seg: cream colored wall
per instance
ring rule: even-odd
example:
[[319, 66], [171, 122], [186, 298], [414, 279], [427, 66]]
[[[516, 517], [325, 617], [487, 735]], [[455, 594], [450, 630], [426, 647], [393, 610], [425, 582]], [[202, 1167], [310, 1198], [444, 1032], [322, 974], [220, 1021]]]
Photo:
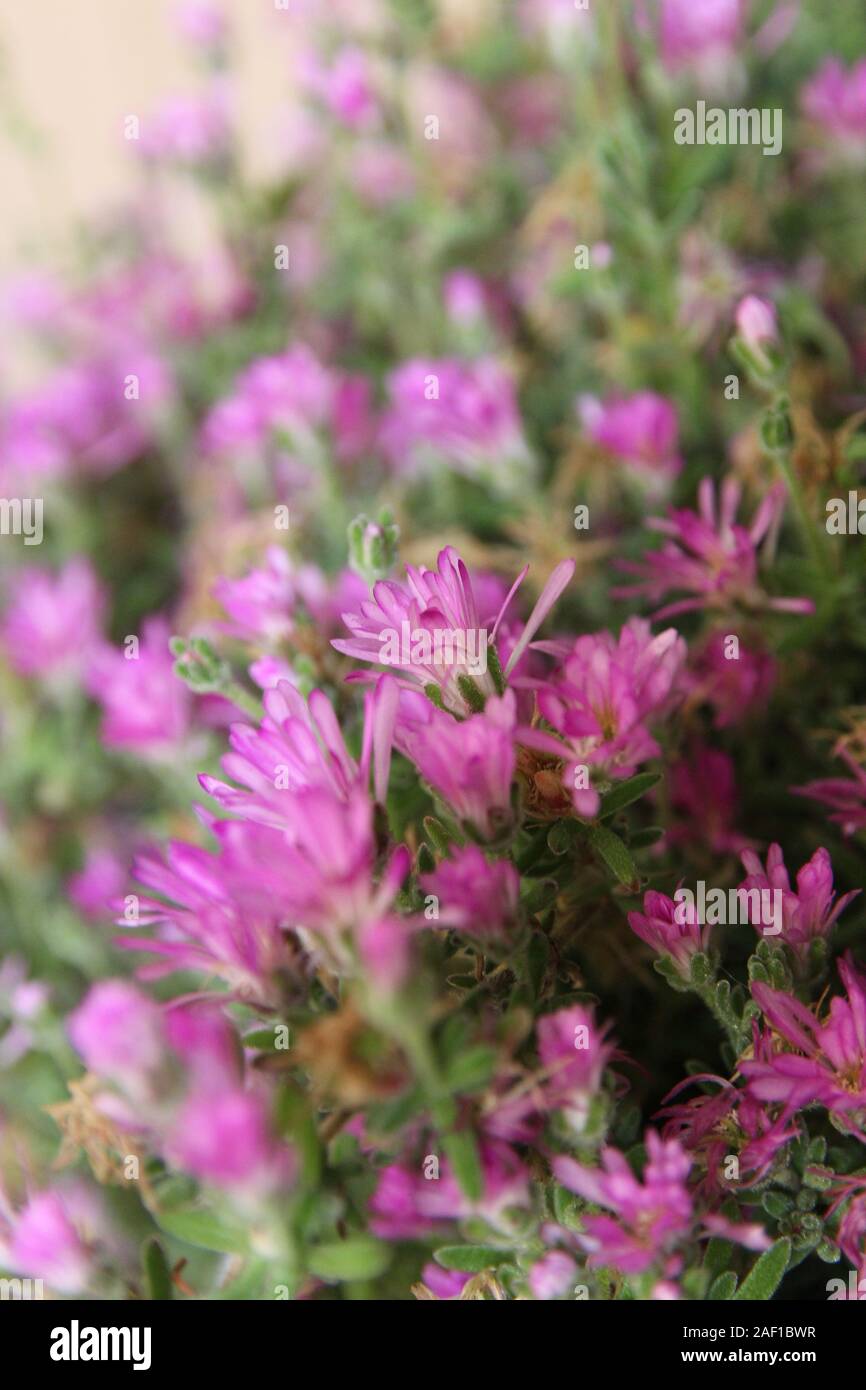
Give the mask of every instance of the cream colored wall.
[[[131, 186], [135, 160], [121, 134], [124, 115], [146, 113], [165, 96], [188, 89], [196, 80], [196, 65], [172, 23], [175, 0], [0, 0], [0, 274], [30, 263], [44, 255], [61, 255], [75, 221], [111, 205]], [[294, 23], [269, 0], [224, 0], [223, 9], [230, 16], [236, 49], [236, 94], [247, 167], [259, 174], [276, 165], [280, 135], [280, 107], [289, 93], [287, 54]]]

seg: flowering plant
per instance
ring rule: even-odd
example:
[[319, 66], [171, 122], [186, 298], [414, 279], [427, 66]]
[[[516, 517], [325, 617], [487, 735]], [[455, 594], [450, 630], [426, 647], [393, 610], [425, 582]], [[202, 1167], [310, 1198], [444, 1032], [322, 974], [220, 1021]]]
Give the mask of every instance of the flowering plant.
[[[274, 6], [292, 102], [279, 176], [265, 187], [246, 168], [237, 121], [231, 23], [209, 0], [182, 7], [179, 32], [196, 57], [200, 85], [129, 128], [141, 183], [119, 237], [67, 283], [43, 270], [9, 280], [2, 331], [32, 338], [38, 374], [20, 385], [2, 372], [0, 880], [4, 899], [0, 972], [0, 1268], [66, 1295], [98, 1298], [680, 1300], [866, 1296], [866, 1272], [866, 947], [862, 890], [866, 792], [864, 556], [858, 490], [864, 461], [862, 208], [852, 191], [866, 155], [866, 18], [840, 22], [823, 4], [660, 0], [581, 5], [545, 0]], [[785, 111], [782, 149], [675, 140], [679, 107], [699, 101]], [[206, 269], [169, 246], [177, 188], [206, 205], [218, 230]]]

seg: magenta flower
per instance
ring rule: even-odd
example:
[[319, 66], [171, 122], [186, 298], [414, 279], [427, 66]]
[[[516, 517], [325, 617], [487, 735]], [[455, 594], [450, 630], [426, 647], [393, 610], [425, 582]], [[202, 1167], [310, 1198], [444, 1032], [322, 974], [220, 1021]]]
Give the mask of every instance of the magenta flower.
[[[419, 1161], [416, 1169], [404, 1164], [393, 1164], [382, 1170], [376, 1189], [370, 1200], [371, 1230], [382, 1238], [395, 1240], [421, 1238], [435, 1230], [437, 1222], [454, 1222], [478, 1215], [494, 1227], [501, 1225], [503, 1215], [509, 1208], [524, 1207], [529, 1203], [528, 1173], [511, 1148], [500, 1141], [485, 1141], [479, 1146], [483, 1178], [483, 1194], [477, 1202], [469, 1199], [462, 1190], [447, 1159], [438, 1162], [438, 1176], [434, 1176], [429, 1166]], [[425, 1176], [425, 1168], [432, 1173], [430, 1177]]]
[[0, 643], [11, 665], [22, 675], [48, 677], [75, 677], [80, 673], [98, 645], [106, 607], [106, 592], [86, 559], [75, 558], [55, 576], [42, 569], [26, 568], [14, 578], [0, 629]]
[[488, 843], [493, 843], [510, 830], [513, 820], [511, 789], [516, 765], [515, 738], [515, 692], [507, 690], [503, 697], [490, 696], [483, 712], [461, 721], [435, 707], [426, 697], [406, 690], [401, 695], [394, 745], [415, 764], [420, 774], [447, 805], [460, 824]]
[[233, 724], [230, 733], [231, 752], [221, 760], [225, 773], [247, 790], [240, 790], [204, 773], [199, 782], [224, 808], [244, 818], [278, 829], [290, 830], [295, 821], [292, 793], [315, 786], [326, 788], [341, 798], [347, 798], [353, 789], [368, 787], [372, 766], [376, 801], [383, 805], [386, 796], [399, 688], [393, 678], [384, 675], [365, 696], [365, 721], [360, 764], [350, 755], [330, 702], [320, 690], [312, 691], [307, 702], [290, 682], [279, 681], [263, 695], [265, 715], [260, 726], [244, 723]]
[[470, 475], [482, 475], [506, 488], [517, 481], [530, 479], [534, 470], [523, 431], [512, 377], [492, 357], [471, 359], [412, 359], [396, 369], [388, 378], [389, 400], [381, 425], [381, 445], [394, 470], [399, 473], [419, 472], [435, 462], [445, 462]]
[[618, 640], [606, 632], [579, 637], [570, 649], [559, 643], [547, 644], [547, 650], [563, 657], [562, 666], [550, 682], [542, 683], [537, 693], [538, 714], [555, 730], [556, 737], [538, 726], [519, 730], [520, 743], [565, 760], [562, 780], [580, 817], [596, 816], [601, 800], [598, 787], [633, 775], [641, 764], [661, 751], [646, 726], [651, 717], [660, 715], [670, 696], [686, 654], [685, 641], [671, 628], [653, 638], [648, 622], [633, 617], [623, 628]]
[[717, 728], [731, 727], [766, 708], [776, 682], [776, 663], [766, 651], [751, 644], [733, 647], [729, 638], [736, 635], [719, 631], [710, 635], [693, 657], [689, 670], [683, 673], [683, 685], [690, 703], [710, 705], [714, 713], [714, 723]]
[[87, 675], [88, 690], [103, 708], [102, 740], [107, 747], [129, 749], [143, 757], [173, 757], [189, 728], [190, 697], [186, 687], [175, 674], [169, 644], [170, 630], [165, 618], [155, 616], [145, 620], [136, 647], [128, 642], [119, 650], [105, 646], [93, 656]]
[[801, 102], [804, 113], [821, 128], [829, 139], [831, 147], [859, 160], [866, 151], [866, 59], [862, 59], [847, 70], [838, 59], [830, 57], [826, 59], [804, 87], [801, 96]]
[[647, 525], [669, 538], [659, 550], [647, 553], [641, 563], [621, 562], [621, 569], [643, 577], [640, 583], [619, 589], [620, 596], [643, 594], [656, 604], [669, 591], [684, 591], [692, 596], [665, 605], [653, 615], [656, 620], [703, 608], [728, 610], [739, 605], [751, 611], [769, 608], [780, 612], [813, 613], [813, 601], [803, 598], [769, 598], [758, 585], [758, 543], [778, 523], [784, 506], [785, 490], [782, 484], [775, 485], [765, 496], [748, 530], [734, 522], [741, 496], [740, 484], [730, 475], [722, 482], [718, 515], [712, 479], [704, 478], [698, 488], [699, 513], [684, 509], [669, 509], [667, 519], [651, 518]]
[[42, 1191], [32, 1196], [24, 1208], [13, 1217], [11, 1238], [0, 1245], [0, 1261], [7, 1264], [24, 1276], [41, 1279], [59, 1293], [71, 1294], [84, 1292], [89, 1280], [93, 1263], [90, 1251], [67, 1204], [58, 1192]]
[[213, 593], [232, 621], [225, 628], [229, 634], [247, 641], [261, 640], [270, 646], [290, 636], [294, 626], [294, 611], [297, 595], [292, 562], [287, 552], [280, 547], [272, 546], [267, 549], [265, 567], [251, 571], [241, 579], [220, 578], [213, 587]]
[[562, 1114], [569, 1128], [577, 1135], [585, 1132], [591, 1104], [600, 1089], [605, 1069], [614, 1051], [614, 1046], [605, 1040], [610, 1025], [597, 1026], [592, 1009], [579, 1004], [542, 1016], [537, 1025], [538, 1053], [546, 1075], [543, 1084], [544, 1109]]
[[326, 68], [313, 56], [308, 56], [302, 64], [302, 75], [310, 92], [319, 98], [336, 119], [353, 131], [369, 130], [379, 123], [379, 108], [370, 62], [363, 49], [347, 46], [337, 52], [330, 67]]
[[116, 1081], [128, 1092], [141, 1096], [146, 1095], [166, 1055], [166, 1037], [161, 1012], [157, 1004], [133, 985], [123, 980], [108, 980], [94, 984], [82, 1003], [68, 1020], [69, 1037], [89, 1070]]
[[209, 52], [218, 52], [224, 44], [227, 36], [227, 27], [225, 14], [219, 6], [210, 0], [184, 0], [176, 6], [176, 21], [181, 34], [191, 43]]
[[692, 1199], [686, 1184], [692, 1162], [675, 1140], [664, 1141], [651, 1130], [645, 1138], [648, 1157], [642, 1181], [635, 1177], [624, 1155], [607, 1146], [602, 1152], [602, 1168], [588, 1168], [567, 1157], [556, 1157], [551, 1165], [558, 1181], [593, 1204], [607, 1208], [614, 1215], [588, 1215], [583, 1217], [584, 1231], [579, 1241], [589, 1252], [589, 1266], [612, 1264], [627, 1274], [638, 1274], [667, 1260], [679, 1242], [690, 1234], [694, 1220]]
[[671, 845], [685, 844], [699, 846], [713, 854], [740, 853], [754, 843], [736, 831], [738, 801], [734, 766], [730, 754], [701, 743], [692, 748], [688, 757], [675, 763], [670, 775], [671, 805], [678, 818], [666, 837]]
[[98, 917], [110, 911], [113, 900], [120, 895], [127, 880], [127, 863], [109, 849], [97, 846], [88, 850], [83, 868], [70, 878], [68, 886], [69, 898], [82, 913], [89, 917]]
[[506, 860], [487, 860], [479, 847], [470, 844], [453, 850], [450, 858], [442, 861], [435, 871], [422, 876], [419, 881], [423, 894], [436, 896], [438, 916], [432, 919], [431, 925], [454, 927], [472, 936], [496, 938], [504, 936], [517, 920], [520, 877], [514, 866]]
[[165, 101], [156, 112], [142, 121], [140, 137], [137, 143], [141, 155], [147, 159], [197, 168], [220, 167], [227, 158], [231, 149], [232, 127], [226, 92], [222, 86], [216, 84], [203, 94], [175, 96]]
[[528, 1280], [530, 1291], [535, 1299], [546, 1301], [553, 1300], [570, 1293], [577, 1277], [577, 1267], [573, 1258], [564, 1251], [551, 1250], [534, 1263], [529, 1272]]
[[650, 890], [645, 894], [642, 913], [634, 911], [627, 913], [630, 928], [659, 955], [671, 957], [683, 979], [689, 977], [691, 959], [698, 952], [708, 952], [710, 944], [710, 927], [698, 921], [695, 905], [687, 900], [676, 901], [655, 890]]
[[828, 1015], [823, 1024], [801, 1001], [761, 983], [752, 984], [752, 993], [778, 1038], [776, 1049], [771, 1055], [740, 1062], [740, 1070], [747, 1080], [749, 1091], [759, 1101], [781, 1104], [786, 1118], [808, 1105], [819, 1104], [851, 1132], [866, 1139], [866, 978], [856, 969], [849, 955], [838, 962], [838, 970], [848, 998], [837, 996], [832, 999]]
[[856, 762], [847, 750], [841, 748], [837, 754], [851, 771], [851, 778], [831, 778], [819, 779], [802, 786], [790, 788], [794, 794], [811, 798], [833, 809], [828, 819], [840, 826], [844, 835], [849, 836], [866, 828], [866, 769]]
[[[490, 653], [511, 600], [528, 571], [527, 566], [517, 578], [488, 630], [489, 615], [479, 611], [471, 578], [463, 561], [451, 546], [439, 552], [436, 571], [406, 566], [406, 582], [380, 581], [373, 586], [372, 597], [360, 604], [359, 611], [343, 615], [352, 637], [331, 642], [335, 649], [354, 659], [386, 665], [401, 673], [406, 683], [422, 690], [434, 685], [443, 705], [457, 715], [465, 715], [477, 708], [477, 702], [497, 693], [497, 682], [491, 669]], [[513, 670], [574, 573], [575, 561], [565, 560], [555, 567], [505, 665], [506, 676]]]
[[258, 358], [240, 374], [231, 393], [212, 409], [203, 426], [202, 443], [207, 452], [221, 454], [257, 451], [279, 432], [303, 442], [328, 425], [334, 405], [335, 377], [305, 344], [297, 343], [281, 355]]
[[775, 308], [770, 302], [755, 295], [747, 295], [738, 304], [735, 314], [736, 331], [749, 348], [759, 352], [767, 346], [778, 342], [778, 322]]
[[724, 71], [744, 41], [743, 20], [748, 0], [662, 0], [660, 27], [660, 43], [663, 60], [668, 68], [675, 72], [685, 68], [695, 69], [699, 75], [708, 76]]
[[[827, 849], [819, 848], [812, 857], [796, 874], [797, 890], [793, 892], [780, 845], [775, 843], [770, 846], [765, 868], [752, 850], [745, 850], [740, 858], [748, 874], [739, 889], [749, 895], [746, 899], [749, 919], [761, 935], [765, 927], [780, 927], [779, 940], [789, 945], [801, 962], [805, 962], [812, 940], [828, 938], [833, 925], [845, 907], [859, 895], [859, 889], [846, 893], [834, 903], [832, 863]], [[782, 916], [778, 922], [772, 909], [768, 915], [765, 909], [773, 900], [770, 895], [775, 891], [781, 893]]]
[[260, 1194], [290, 1175], [290, 1165], [286, 1165], [287, 1154], [280, 1151], [270, 1128], [267, 1107], [261, 1096], [235, 1088], [195, 1095], [186, 1102], [175, 1120], [173, 1135], [169, 1142], [172, 1158], [182, 1167], [203, 1181], [225, 1188]]
[[435, 1295], [438, 1300], [448, 1300], [459, 1299], [466, 1284], [472, 1276], [468, 1274], [455, 1271], [446, 1270], [432, 1261], [423, 1266], [421, 1279], [425, 1286]]
[[670, 478], [679, 473], [682, 467], [682, 459], [678, 451], [678, 419], [675, 407], [665, 398], [653, 392], [646, 391], [627, 397], [617, 397], [601, 402], [591, 397], [583, 397], [579, 403], [583, 425], [592, 440], [644, 476]]

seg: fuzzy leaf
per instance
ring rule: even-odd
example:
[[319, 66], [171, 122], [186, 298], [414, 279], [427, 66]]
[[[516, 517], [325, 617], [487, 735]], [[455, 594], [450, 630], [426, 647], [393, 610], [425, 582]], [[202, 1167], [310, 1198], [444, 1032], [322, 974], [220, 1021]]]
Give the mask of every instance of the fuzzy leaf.
[[737, 1274], [732, 1271], [726, 1271], [718, 1276], [713, 1282], [709, 1289], [706, 1298], [711, 1301], [725, 1301], [730, 1299], [734, 1296], [737, 1285]]
[[353, 1235], [344, 1240], [323, 1243], [309, 1250], [307, 1256], [307, 1264], [311, 1273], [328, 1281], [350, 1281], [376, 1278], [383, 1273], [390, 1263], [392, 1251], [385, 1243], [367, 1235]]
[[173, 1297], [173, 1288], [169, 1266], [162, 1246], [158, 1239], [152, 1236], [145, 1241], [142, 1250], [142, 1261], [145, 1285], [148, 1299], [154, 1301], [170, 1301]]
[[734, 1296], [736, 1300], [769, 1300], [777, 1289], [787, 1269], [791, 1251], [791, 1242], [787, 1237], [778, 1241], [761, 1255]]
[[623, 840], [606, 826], [600, 825], [592, 825], [587, 828], [587, 838], [592, 849], [602, 860], [620, 882], [635, 889], [639, 882], [639, 875], [630, 853]]
[[244, 1227], [232, 1224], [208, 1209], [199, 1207], [155, 1212], [156, 1222], [165, 1233], [191, 1245], [222, 1253], [245, 1254], [249, 1251], [249, 1233]]
[[479, 1201], [483, 1194], [483, 1173], [476, 1140], [472, 1130], [459, 1130], [443, 1136], [443, 1147], [454, 1169], [455, 1175], [462, 1191], [471, 1201]]
[[479, 1245], [456, 1245], [443, 1247], [434, 1251], [434, 1259], [445, 1269], [468, 1273], [478, 1273], [500, 1262], [504, 1256], [504, 1252], [494, 1247]]
[[636, 801], [661, 780], [661, 775], [657, 773], [641, 773], [618, 784], [602, 798], [599, 819], [605, 819]]

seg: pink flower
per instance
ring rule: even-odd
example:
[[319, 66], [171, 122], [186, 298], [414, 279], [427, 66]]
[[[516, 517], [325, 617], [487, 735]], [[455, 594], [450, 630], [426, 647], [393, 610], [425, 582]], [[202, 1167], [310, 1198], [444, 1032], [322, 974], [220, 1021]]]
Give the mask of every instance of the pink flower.
[[742, 339], [750, 348], [760, 349], [767, 344], [775, 344], [778, 340], [778, 323], [775, 308], [770, 302], [755, 295], [747, 295], [738, 305], [735, 314], [735, 320], [737, 331]]
[[210, 0], [183, 0], [176, 7], [176, 19], [179, 30], [188, 41], [206, 50], [214, 52], [219, 51], [224, 44], [227, 34], [226, 18], [221, 8]]
[[89, 917], [98, 917], [108, 912], [113, 899], [121, 893], [127, 878], [126, 862], [109, 849], [96, 847], [88, 850], [84, 867], [69, 879], [68, 890], [70, 899], [80, 911]]
[[421, 775], [448, 806], [460, 825], [490, 844], [511, 830], [513, 819], [511, 791], [515, 768], [515, 696], [510, 690], [502, 697], [490, 696], [483, 712], [461, 721], [435, 707], [426, 697], [407, 691], [401, 695], [395, 742], [398, 749], [414, 763]]
[[303, 66], [303, 72], [309, 89], [322, 100], [337, 120], [353, 130], [367, 130], [379, 123], [379, 108], [369, 60], [363, 49], [349, 46], [338, 51], [330, 67], [325, 70], [315, 58], [309, 58]]
[[819, 779], [802, 786], [790, 788], [794, 794], [811, 798], [823, 803], [833, 809], [829, 819], [840, 826], [844, 835], [849, 836], [866, 827], [866, 769], [859, 765], [847, 750], [842, 749], [837, 753], [852, 773], [851, 778], [831, 778]]
[[517, 919], [520, 877], [513, 865], [505, 860], [488, 861], [478, 847], [472, 844], [453, 850], [450, 858], [443, 860], [434, 872], [422, 876], [419, 881], [425, 895], [434, 895], [437, 899], [438, 916], [432, 921], [432, 925], [454, 927], [472, 936], [497, 938], [505, 935]]
[[376, 800], [385, 803], [398, 692], [394, 678], [383, 676], [365, 698], [366, 716], [360, 765], [350, 755], [331, 704], [322, 692], [315, 689], [306, 701], [289, 682], [281, 681], [263, 695], [265, 716], [259, 727], [246, 723], [233, 724], [230, 733], [231, 752], [221, 760], [225, 773], [247, 790], [240, 790], [204, 773], [199, 779], [204, 789], [226, 809], [249, 820], [287, 831], [294, 823], [292, 793], [315, 786], [326, 788], [341, 798], [348, 798], [354, 789], [367, 787], [373, 769]]
[[446, 311], [451, 319], [460, 324], [470, 324], [483, 321], [486, 315], [486, 300], [484, 283], [476, 274], [464, 269], [456, 269], [445, 276], [443, 283], [443, 294]]
[[596, 1026], [592, 1009], [580, 1004], [542, 1016], [537, 1025], [538, 1052], [546, 1075], [543, 1084], [544, 1109], [562, 1114], [569, 1128], [578, 1135], [585, 1131], [591, 1103], [600, 1090], [605, 1069], [614, 1051], [613, 1046], [605, 1040], [610, 1025]]
[[117, 1081], [126, 1089], [140, 1095], [147, 1092], [150, 1083], [165, 1057], [165, 1032], [159, 1007], [136, 987], [122, 980], [107, 980], [93, 985], [84, 1001], [70, 1017], [68, 1028], [70, 1038], [89, 1070]]
[[222, 87], [215, 86], [203, 94], [176, 96], [165, 101], [158, 111], [143, 120], [138, 147], [144, 158], [197, 167], [218, 166], [224, 162], [230, 151], [232, 131], [226, 94]]
[[92, 1263], [90, 1253], [65, 1203], [59, 1193], [44, 1191], [34, 1195], [14, 1219], [9, 1251], [9, 1265], [26, 1277], [40, 1278], [58, 1292], [70, 1294], [83, 1292], [88, 1282]]
[[587, 433], [595, 443], [646, 476], [660, 475], [669, 478], [679, 473], [682, 467], [682, 459], [678, 451], [678, 419], [675, 407], [665, 398], [651, 391], [643, 391], [629, 397], [611, 398], [602, 403], [592, 397], [583, 397], [580, 402], [581, 417]]
[[696, 953], [709, 951], [710, 927], [697, 921], [695, 906], [687, 901], [676, 901], [654, 890], [650, 890], [644, 895], [643, 912], [628, 912], [628, 921], [631, 929], [659, 955], [670, 957], [683, 977], [688, 979], [691, 959]]
[[182, 681], [175, 675], [169, 644], [170, 629], [164, 617], [152, 617], [144, 621], [137, 650], [127, 643], [123, 652], [106, 646], [93, 657], [87, 675], [88, 690], [103, 707], [102, 738], [107, 747], [132, 749], [141, 757], [173, 755], [186, 734], [189, 722], [190, 697]]
[[831, 147], [837, 143], [843, 154], [861, 156], [866, 150], [866, 59], [862, 59], [847, 70], [838, 59], [830, 57], [826, 59], [804, 87], [801, 96], [801, 103], [805, 114], [819, 126], [830, 139]]
[[642, 762], [659, 754], [659, 747], [645, 725], [650, 718], [660, 714], [673, 689], [686, 653], [685, 643], [672, 628], [653, 638], [648, 622], [633, 618], [624, 626], [618, 640], [607, 632], [579, 637], [570, 649], [559, 643], [547, 644], [546, 649], [563, 657], [562, 666], [552, 680], [542, 684], [537, 694], [538, 713], [555, 730], [557, 737], [539, 728], [522, 728], [519, 733], [521, 743], [566, 760], [562, 778], [579, 816], [595, 817], [600, 806], [600, 792], [589, 780], [589, 771], [600, 785], [632, 776]]
[[646, 555], [641, 563], [621, 562], [620, 568], [643, 577], [640, 583], [619, 590], [620, 596], [644, 594], [657, 603], [669, 590], [683, 590], [693, 596], [665, 605], [653, 615], [656, 620], [702, 608], [729, 609], [740, 605], [748, 610], [772, 609], [780, 612], [813, 613], [815, 604], [804, 598], [769, 598], [758, 585], [758, 543], [777, 524], [784, 506], [785, 488], [780, 484], [773, 486], [763, 500], [748, 530], [734, 522], [742, 491], [738, 482], [730, 475], [722, 483], [718, 515], [712, 479], [704, 478], [699, 487], [699, 513], [684, 509], [669, 509], [667, 519], [653, 518], [647, 524], [668, 538], [662, 548]]
[[269, 1124], [266, 1105], [258, 1095], [235, 1088], [213, 1093], [196, 1095], [186, 1102], [176, 1119], [171, 1144], [172, 1155], [181, 1166], [202, 1180], [229, 1189], [244, 1189], [258, 1193], [276, 1184], [281, 1174], [280, 1157]]
[[[690, 670], [683, 673], [683, 686], [687, 693], [689, 702], [710, 704], [714, 712], [714, 724], [719, 729], [738, 724], [750, 716], [765, 710], [776, 682], [776, 663], [768, 653], [750, 642], [741, 646], [736, 635], [719, 631], [710, 635], [694, 656]], [[736, 638], [736, 647], [731, 641], [732, 636]]]
[[809, 1104], [821, 1104], [851, 1132], [864, 1139], [866, 1129], [866, 978], [856, 969], [849, 955], [838, 962], [839, 973], [848, 997], [833, 997], [827, 1018], [822, 1024], [808, 1008], [790, 995], [761, 983], [753, 983], [751, 992], [778, 1038], [777, 1049], [771, 1055], [739, 1062], [750, 1092], [758, 1101], [781, 1104], [786, 1118]]
[[259, 449], [279, 431], [302, 441], [327, 425], [334, 403], [335, 378], [309, 348], [299, 342], [280, 355], [258, 358], [239, 375], [230, 394], [216, 405], [205, 420], [202, 435], [203, 448], [212, 453], [233, 453]]
[[743, 26], [746, 0], [662, 0], [660, 39], [663, 61], [673, 71], [695, 66], [706, 73], [729, 62], [744, 41]]
[[421, 1277], [423, 1284], [440, 1300], [459, 1299], [466, 1284], [472, 1276], [469, 1274], [446, 1270], [433, 1262], [429, 1262], [423, 1267]]
[[570, 1292], [577, 1276], [577, 1267], [572, 1257], [563, 1251], [551, 1250], [534, 1263], [530, 1269], [528, 1279], [530, 1291], [535, 1299], [545, 1301], [557, 1299]]
[[[828, 937], [833, 925], [846, 906], [859, 894], [860, 890], [851, 891], [834, 902], [832, 865], [827, 849], [819, 848], [797, 874], [797, 892], [792, 892], [780, 845], [770, 845], [765, 870], [754, 851], [747, 850], [740, 856], [748, 875], [740, 886], [740, 891], [750, 894], [756, 889], [761, 896], [756, 899], [748, 898], [748, 917], [760, 934], [766, 926], [782, 928], [778, 939], [790, 946], [800, 960], [805, 963], [812, 941]], [[775, 891], [781, 893], [782, 914], [780, 922], [773, 911], [765, 921], [764, 905], [772, 901], [769, 895]]]
[[392, 1164], [381, 1171], [376, 1190], [370, 1200], [371, 1230], [382, 1238], [395, 1240], [420, 1238], [435, 1230], [436, 1223], [463, 1220], [471, 1216], [479, 1216], [496, 1228], [508, 1208], [527, 1206], [529, 1199], [527, 1171], [509, 1146], [499, 1141], [485, 1141], [479, 1146], [483, 1178], [483, 1193], [478, 1202], [468, 1198], [461, 1188], [447, 1159], [442, 1159], [438, 1168], [438, 1177], [425, 1177], [425, 1165], [419, 1162], [416, 1169], [404, 1164]]
[[55, 577], [43, 569], [26, 568], [15, 577], [0, 629], [0, 640], [10, 663], [20, 674], [31, 676], [74, 676], [79, 674], [98, 644], [106, 607], [106, 592], [86, 559], [72, 559]]
[[675, 824], [668, 833], [667, 840], [671, 845], [690, 844], [714, 855], [740, 853], [752, 843], [735, 829], [738, 804], [734, 764], [729, 754], [702, 743], [692, 748], [689, 757], [676, 762], [671, 769], [671, 806], [676, 815]]
[[376, 208], [381, 208], [411, 198], [416, 190], [416, 178], [413, 166], [399, 146], [384, 140], [365, 140], [359, 142], [353, 150], [349, 175], [353, 188], [362, 201]]
[[532, 476], [533, 469], [522, 426], [512, 377], [494, 358], [409, 359], [388, 376], [389, 403], [382, 419], [381, 445], [396, 473], [416, 473], [445, 462], [470, 476], [482, 476], [505, 488]]
[[579, 1240], [590, 1253], [589, 1266], [614, 1265], [627, 1274], [638, 1274], [663, 1261], [691, 1230], [694, 1221], [692, 1199], [685, 1183], [692, 1163], [676, 1140], [664, 1141], [651, 1130], [645, 1138], [648, 1157], [642, 1182], [635, 1177], [624, 1155], [607, 1146], [602, 1153], [603, 1168], [588, 1168], [567, 1157], [554, 1158], [552, 1168], [558, 1181], [593, 1204], [608, 1208], [614, 1215], [590, 1215], [583, 1217], [584, 1231]]
[[[529, 569], [525, 567], [502, 604], [488, 632], [488, 615], [479, 611], [471, 578], [463, 561], [451, 546], [440, 551], [436, 570], [406, 566], [406, 583], [382, 580], [373, 586], [372, 597], [362, 602], [358, 611], [342, 615], [352, 637], [332, 642], [335, 649], [355, 659], [388, 665], [402, 673], [405, 685], [424, 690], [433, 685], [443, 705], [457, 715], [469, 714], [480, 702], [497, 693], [498, 683], [491, 669], [490, 655], [500, 626], [512, 598]], [[575, 561], [567, 560], [556, 566], [508, 658], [504, 675], [513, 670], [574, 573]]]

